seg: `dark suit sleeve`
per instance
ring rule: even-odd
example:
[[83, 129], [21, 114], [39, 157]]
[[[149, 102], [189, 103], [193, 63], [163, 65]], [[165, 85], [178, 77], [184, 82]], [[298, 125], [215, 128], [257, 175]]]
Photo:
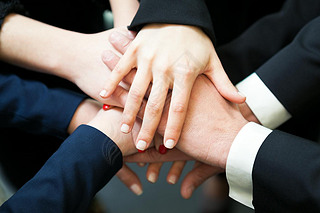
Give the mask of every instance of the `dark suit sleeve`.
[[69, 137], [44, 165], [39, 172], [5, 203], [0, 207], [0, 212], [35, 213], [61, 213], [76, 212], [78, 213], [85, 212], [91, 200], [94, 196], [116, 173], [122, 166], [122, 155], [120, 150], [112, 140], [107, 137], [101, 132], [90, 126], [82, 125]]
[[320, 212], [320, 146], [313, 142], [279, 131], [273, 131], [265, 140], [259, 150], [254, 164], [252, 176], [253, 178], [253, 204], [257, 213], [290, 213], [302, 213], [300, 212], [311, 213]]
[[286, 46], [290, 44], [300, 30], [309, 22], [320, 15], [320, 1], [316, 0], [287, 0], [279, 12], [268, 15], [260, 19], [237, 38], [231, 42], [216, 49], [222, 63], [232, 82], [236, 84], [252, 73], [279, 51]]
[[189, 25], [196, 26], [202, 28], [205, 33], [214, 41], [214, 33], [211, 18], [208, 9], [204, 0], [141, 0], [139, 8], [136, 15], [133, 20], [129, 28], [130, 30], [139, 31], [144, 25], [154, 23], [165, 23], [174, 24]]
[[308, 106], [318, 100], [320, 96], [320, 21], [320, 17], [318, 17], [305, 26], [301, 30], [293, 41], [274, 56], [257, 70], [256, 73], [270, 90], [285, 107], [292, 116], [296, 115], [308, 109]]
[[18, 128], [25, 131], [37, 134], [45, 134], [63, 138], [67, 138], [67, 129], [74, 113], [78, 106], [85, 97], [85, 96], [63, 89], [49, 89], [41, 82], [25, 80], [21, 79], [15, 75], [0, 74], [0, 127], [7, 127]]

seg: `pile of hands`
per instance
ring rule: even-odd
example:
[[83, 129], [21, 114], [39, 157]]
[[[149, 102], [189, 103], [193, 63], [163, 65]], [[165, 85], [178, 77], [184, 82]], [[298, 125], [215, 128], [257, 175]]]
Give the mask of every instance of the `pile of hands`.
[[[225, 171], [228, 154], [233, 141], [240, 130], [248, 121], [256, 121], [252, 113], [244, 103], [245, 99], [231, 83], [222, 66], [210, 39], [202, 30], [196, 27], [164, 24], [154, 24], [146, 26], [136, 35], [123, 27], [85, 36], [87, 46], [92, 45], [97, 48], [93, 51], [86, 52], [91, 57], [84, 58], [71, 80], [81, 89], [95, 100], [87, 99], [79, 106], [69, 127], [70, 134], [80, 123], [87, 123], [103, 132], [117, 144], [124, 157], [124, 162], [133, 162], [143, 165], [148, 164], [147, 179], [151, 182], [156, 182], [163, 162], [173, 162], [167, 177], [168, 184], [176, 184], [187, 161], [195, 161], [193, 168], [184, 178], [181, 185], [181, 195], [185, 198], [190, 198], [194, 190], [208, 178]], [[125, 163], [117, 175], [136, 195], [142, 194], [142, 186], [138, 177]], [[89, 69], [84, 69], [84, 64], [93, 62], [97, 63]], [[100, 53], [98, 57], [93, 56], [93, 52]], [[102, 104], [109, 107], [102, 108]]]

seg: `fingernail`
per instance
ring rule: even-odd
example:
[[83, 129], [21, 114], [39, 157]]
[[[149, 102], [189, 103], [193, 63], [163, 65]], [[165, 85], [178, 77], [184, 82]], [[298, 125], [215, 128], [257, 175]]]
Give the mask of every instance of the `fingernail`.
[[246, 96], [239, 91], [238, 94], [243, 97], [245, 98]]
[[171, 184], [175, 184], [177, 181], [177, 177], [175, 176], [171, 176], [168, 178], [168, 182]]
[[148, 177], [147, 178], [149, 182], [154, 183], [155, 183], [157, 179], [157, 175], [154, 173], [150, 173]]
[[174, 140], [170, 139], [166, 141], [164, 145], [165, 145], [166, 148], [171, 149], [174, 147]]
[[159, 153], [161, 154], [165, 154], [167, 152], [167, 148], [163, 145], [161, 144], [159, 147]]
[[128, 34], [130, 39], [134, 39], [136, 35], [137, 34], [133, 31], [128, 31]]
[[104, 88], [104, 90], [103, 90], [98, 94], [103, 98], [105, 98], [107, 94], [107, 92]]
[[141, 140], [139, 140], [136, 146], [137, 149], [143, 151], [146, 149], [147, 143], [145, 141]]
[[114, 54], [110, 51], [104, 51], [102, 56], [104, 61], [110, 61], [114, 58]]
[[144, 150], [140, 150], [138, 149], [139, 154], [140, 153], [144, 153], [146, 151]]
[[139, 196], [139, 194], [140, 196], [143, 192], [139, 185], [135, 184], [134, 184], [130, 186], [130, 188], [135, 194]]
[[130, 128], [129, 125], [125, 124], [122, 124], [121, 128], [121, 132], [125, 133], [129, 133]]
[[102, 107], [104, 111], [107, 111], [110, 107], [110, 105], [104, 104], [103, 103], [103, 107]]
[[138, 163], [138, 166], [143, 167], [147, 164], [145, 163]]
[[112, 32], [109, 37], [109, 41], [112, 43], [114, 43], [120, 40], [121, 38], [120, 39], [121, 33], [114, 31], [116, 32]]

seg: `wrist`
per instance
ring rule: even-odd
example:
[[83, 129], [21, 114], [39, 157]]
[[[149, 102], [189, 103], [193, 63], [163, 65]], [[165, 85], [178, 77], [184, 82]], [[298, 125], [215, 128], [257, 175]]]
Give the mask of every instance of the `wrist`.
[[216, 153], [215, 156], [219, 158], [218, 159], [217, 161], [220, 168], [226, 169], [227, 162], [230, 151], [231, 148], [233, 143], [241, 130], [241, 129], [249, 123], [247, 120], [244, 120], [240, 121], [236, 121], [233, 123], [233, 127], [229, 129], [228, 133], [220, 140], [225, 142], [221, 143], [221, 150], [216, 150], [215, 153]]
[[120, 130], [120, 124], [122, 116], [122, 110], [121, 110], [117, 108], [113, 108], [111, 109], [106, 111], [102, 110], [99, 111], [98, 114], [87, 124], [95, 128], [103, 133], [111, 139], [118, 147], [121, 151], [123, 156], [126, 156], [137, 152], [133, 142], [133, 134], [132, 132], [128, 134], [123, 134]]
[[101, 108], [101, 104], [91, 99], [85, 99], [80, 103], [73, 116], [70, 122], [67, 130], [70, 135], [76, 128], [82, 124], [86, 124], [92, 120]]

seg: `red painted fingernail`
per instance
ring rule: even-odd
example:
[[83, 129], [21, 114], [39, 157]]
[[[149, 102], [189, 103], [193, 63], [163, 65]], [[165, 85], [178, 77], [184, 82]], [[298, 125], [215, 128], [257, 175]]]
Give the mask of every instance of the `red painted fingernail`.
[[105, 104], [104, 103], [102, 108], [104, 108], [102, 109], [106, 111], [107, 110], [110, 108], [110, 105]]
[[159, 148], [159, 153], [161, 154], [165, 154], [167, 152], [167, 148], [163, 145], [160, 145]]
[[140, 150], [138, 149], [139, 154], [140, 153], [144, 153], [146, 151], [144, 150]]

